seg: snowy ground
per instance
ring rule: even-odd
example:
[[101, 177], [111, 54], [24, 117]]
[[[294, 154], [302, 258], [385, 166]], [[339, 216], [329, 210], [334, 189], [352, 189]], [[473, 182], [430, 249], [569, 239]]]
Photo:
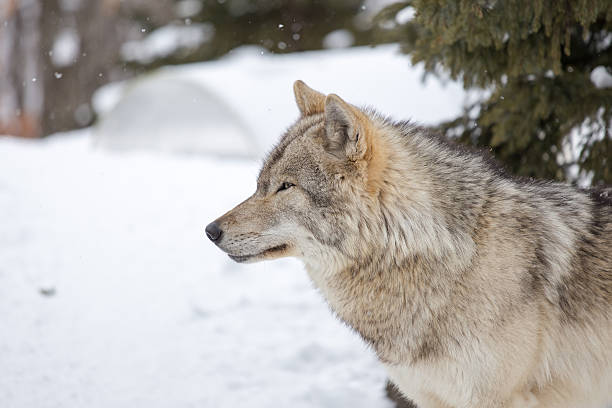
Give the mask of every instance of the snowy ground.
[[235, 264], [204, 238], [203, 226], [255, 190], [256, 163], [143, 153], [112, 153], [90, 149], [90, 135], [86, 131], [67, 136], [56, 136], [42, 142], [0, 138], [0, 406], [6, 408], [91, 407], [389, 407], [383, 391], [385, 374], [373, 355], [352, 332], [333, 317], [297, 262], [285, 260], [246, 266]]

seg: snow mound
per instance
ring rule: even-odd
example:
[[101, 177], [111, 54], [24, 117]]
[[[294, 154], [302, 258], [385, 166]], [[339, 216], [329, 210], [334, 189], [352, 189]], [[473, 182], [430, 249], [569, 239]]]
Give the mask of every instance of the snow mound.
[[219, 155], [250, 156], [256, 151], [249, 130], [238, 115], [214, 93], [193, 81], [164, 75], [154, 75], [142, 78], [129, 84], [123, 92], [116, 104], [96, 127], [96, 144], [102, 147], [120, 150], [140, 149], [184, 153], [210, 153]]

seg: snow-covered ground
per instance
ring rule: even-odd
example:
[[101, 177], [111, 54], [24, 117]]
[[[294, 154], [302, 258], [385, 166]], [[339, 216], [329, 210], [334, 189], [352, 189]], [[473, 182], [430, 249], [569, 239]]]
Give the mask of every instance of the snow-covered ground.
[[[35, 142], [0, 136], [0, 408], [95, 407], [293, 407], [391, 407], [384, 395], [385, 373], [373, 354], [358, 337], [334, 318], [297, 261], [283, 260], [252, 265], [236, 265], [204, 237], [204, 226], [253, 192], [261, 151], [256, 159], [223, 159], [208, 155], [168, 155], [165, 148], [127, 151], [94, 148], [106, 121], [121, 100], [123, 85], [107, 88], [100, 126]], [[223, 100], [251, 131], [263, 152], [297, 116], [290, 84], [298, 78], [325, 92], [335, 92], [354, 104], [371, 104], [386, 113], [429, 123], [458, 114], [464, 93], [455, 83], [443, 88], [438, 81], [419, 82], [422, 72], [391, 47], [258, 57], [251, 48], [219, 61], [161, 70], [161, 74], [202, 87]], [[171, 141], [179, 123], [196, 137], [205, 125], [166, 115], [180, 101], [168, 99], [167, 87], [152, 87], [122, 118], [106, 129], [125, 130], [147, 137], [145, 126]], [[168, 106], [167, 110], [148, 105], [160, 101]]]
[[88, 131], [66, 136], [55, 136], [43, 142], [0, 138], [0, 406], [4, 408], [83, 407], [389, 407], [383, 393], [385, 374], [373, 355], [350, 330], [337, 321], [312, 287], [299, 263], [285, 260], [246, 266], [233, 263], [204, 237], [203, 226], [254, 191], [257, 163], [138, 153], [113, 153], [91, 150]]

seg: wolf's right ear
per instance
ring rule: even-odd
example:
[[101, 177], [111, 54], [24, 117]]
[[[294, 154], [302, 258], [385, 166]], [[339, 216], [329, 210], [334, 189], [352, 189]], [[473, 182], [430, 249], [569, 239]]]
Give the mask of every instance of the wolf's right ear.
[[356, 108], [343, 100], [338, 96], [334, 94], [329, 94], [325, 100], [325, 133], [324, 146], [327, 151], [338, 158], [354, 161], [364, 158], [368, 149], [368, 121], [362, 113]]
[[317, 113], [323, 113], [325, 104], [325, 95], [309, 87], [301, 80], [298, 80], [294, 82], [293, 88], [296, 102], [302, 116], [308, 116]]

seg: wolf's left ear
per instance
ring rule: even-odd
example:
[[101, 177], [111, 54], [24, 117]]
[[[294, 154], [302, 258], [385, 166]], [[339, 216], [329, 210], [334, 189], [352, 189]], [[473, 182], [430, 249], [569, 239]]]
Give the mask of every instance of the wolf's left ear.
[[356, 108], [347, 103], [338, 96], [334, 94], [329, 94], [325, 100], [325, 140], [324, 147], [328, 152], [341, 159], [348, 159], [354, 161], [361, 159], [365, 156], [367, 149], [366, 131], [367, 129], [365, 115]]
[[298, 80], [294, 82], [293, 88], [296, 102], [302, 116], [307, 116], [318, 113], [324, 113], [325, 95], [309, 87], [301, 80]]

